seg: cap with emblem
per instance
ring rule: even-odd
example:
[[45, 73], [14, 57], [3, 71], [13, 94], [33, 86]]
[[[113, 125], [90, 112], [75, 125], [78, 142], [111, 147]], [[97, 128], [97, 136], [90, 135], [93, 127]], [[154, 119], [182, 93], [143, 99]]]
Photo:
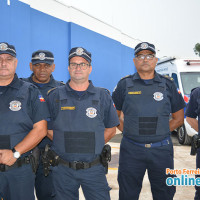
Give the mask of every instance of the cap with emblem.
[[54, 62], [54, 56], [52, 52], [45, 50], [39, 50], [37, 51], [36, 51], [32, 53], [32, 57], [31, 61], [33, 65], [35, 64], [42, 63], [46, 63], [50, 65], [52, 65]]
[[156, 53], [155, 48], [156, 47], [152, 44], [147, 42], [141, 42], [143, 43], [138, 43], [140, 44], [136, 45], [135, 50], [135, 55], [141, 51], [144, 50], [148, 50], [154, 52], [152, 53]]
[[5, 42], [0, 42], [0, 54], [8, 54], [14, 57], [16, 57], [16, 51], [14, 46], [9, 44]]
[[81, 47], [76, 47], [74, 48], [73, 48], [70, 50], [68, 59], [70, 60], [72, 58], [76, 56], [81, 57], [88, 61], [90, 64], [91, 62], [91, 53], [89, 52], [85, 49]]

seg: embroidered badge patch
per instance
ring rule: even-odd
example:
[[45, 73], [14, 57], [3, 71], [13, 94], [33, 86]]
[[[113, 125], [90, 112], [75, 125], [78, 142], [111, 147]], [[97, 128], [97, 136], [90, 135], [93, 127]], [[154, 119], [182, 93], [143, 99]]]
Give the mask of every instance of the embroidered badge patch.
[[11, 101], [10, 104], [10, 108], [9, 106], [10, 110], [15, 111], [19, 111], [21, 108], [21, 102], [19, 101], [13, 100], [15, 101]]
[[39, 95], [39, 98], [40, 102], [45, 102], [45, 100], [42, 95]]
[[40, 60], [45, 60], [45, 53], [39, 53], [38, 57], [39, 57]]
[[147, 49], [148, 48], [148, 44], [146, 43], [142, 43], [141, 45], [141, 49]]
[[77, 56], [78, 55], [82, 55], [84, 51], [82, 48], [77, 48], [76, 51]]
[[154, 95], [153, 98], [157, 101], [161, 101], [163, 98], [163, 94], [160, 92], [156, 92], [152, 95]]
[[0, 46], [0, 50], [3, 51], [7, 50], [8, 48], [7, 44], [3, 43], [1, 43]]
[[95, 108], [91, 107], [90, 107], [86, 109], [86, 114], [89, 118], [93, 118], [97, 116], [97, 110]]

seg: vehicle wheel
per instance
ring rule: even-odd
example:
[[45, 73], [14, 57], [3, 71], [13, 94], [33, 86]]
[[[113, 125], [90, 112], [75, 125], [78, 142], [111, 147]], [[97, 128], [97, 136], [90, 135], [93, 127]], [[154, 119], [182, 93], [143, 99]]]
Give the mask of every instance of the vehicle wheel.
[[190, 145], [191, 143], [192, 138], [189, 136], [188, 135], [185, 128], [185, 125], [184, 125], [180, 127], [179, 127], [177, 132], [177, 136], [180, 144]]

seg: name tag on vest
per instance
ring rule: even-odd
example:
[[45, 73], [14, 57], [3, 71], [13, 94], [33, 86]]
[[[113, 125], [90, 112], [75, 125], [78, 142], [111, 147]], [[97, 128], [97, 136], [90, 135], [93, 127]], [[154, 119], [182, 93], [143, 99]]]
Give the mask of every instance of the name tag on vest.
[[75, 106], [70, 106], [72, 107], [61, 107], [61, 110], [75, 110]]
[[128, 94], [134, 95], [138, 95], [142, 93], [141, 91], [131, 91], [133, 92], [128, 92]]

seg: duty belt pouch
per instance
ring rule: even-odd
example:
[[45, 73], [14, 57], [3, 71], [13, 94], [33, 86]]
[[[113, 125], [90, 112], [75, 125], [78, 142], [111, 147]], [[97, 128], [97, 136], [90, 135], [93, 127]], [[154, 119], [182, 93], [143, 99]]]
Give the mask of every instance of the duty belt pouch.
[[0, 135], [0, 149], [11, 149], [10, 140], [10, 136], [8, 135]]
[[95, 152], [95, 133], [93, 132], [66, 132], [64, 133], [65, 145], [65, 152], [68, 153], [90, 153], [94, 154]]
[[37, 170], [39, 165], [40, 151], [41, 150], [37, 147], [35, 147], [32, 151], [30, 155], [29, 156], [30, 161], [32, 168], [32, 169], [35, 174]]
[[108, 162], [112, 161], [111, 160], [111, 146], [107, 144], [105, 145], [104, 146], [100, 156], [101, 161], [102, 165], [105, 167], [106, 175], [108, 172]]

